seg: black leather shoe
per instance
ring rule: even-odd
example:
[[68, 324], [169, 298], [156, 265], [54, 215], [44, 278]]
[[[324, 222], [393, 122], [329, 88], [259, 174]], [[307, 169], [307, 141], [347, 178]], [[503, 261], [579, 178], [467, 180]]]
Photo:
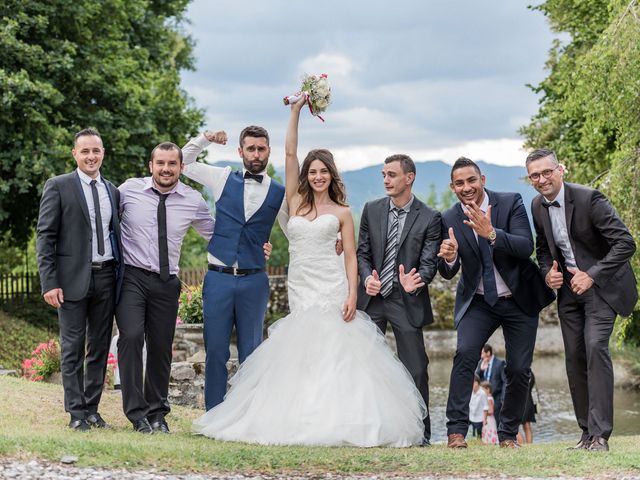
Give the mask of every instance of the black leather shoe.
[[155, 421], [151, 423], [151, 429], [152, 427], [154, 433], [160, 433], [169, 434], [170, 432], [167, 422], [163, 419], [160, 419]]
[[112, 427], [106, 423], [100, 415], [100, 414], [96, 412], [97, 413], [91, 414], [89, 415], [86, 420], [89, 425], [93, 428], [98, 428], [109, 429]]
[[417, 446], [422, 447], [430, 447], [431, 445], [430, 440], [426, 438], [423, 438], [421, 443]]
[[90, 430], [90, 427], [88, 422], [84, 419], [72, 419], [69, 424], [69, 426], [72, 430], [81, 432], [85, 432]]
[[145, 434], [152, 434], [153, 430], [149, 422], [146, 417], [141, 419], [134, 422], [133, 423], [133, 427], [135, 431]]
[[587, 449], [590, 451], [595, 451], [604, 452], [609, 451], [609, 448], [607, 439], [600, 437], [595, 436], [590, 444]]

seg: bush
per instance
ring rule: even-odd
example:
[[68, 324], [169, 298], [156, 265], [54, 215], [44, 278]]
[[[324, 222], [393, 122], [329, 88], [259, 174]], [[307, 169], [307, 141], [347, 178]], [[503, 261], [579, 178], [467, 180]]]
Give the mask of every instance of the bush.
[[178, 318], [176, 323], [189, 323], [191, 324], [204, 322], [203, 317], [202, 285], [196, 286], [187, 286], [182, 292], [179, 299]]
[[49, 342], [39, 344], [31, 353], [32, 357], [24, 360], [21, 365], [23, 373], [23, 377], [29, 380], [36, 381], [41, 381], [48, 377], [54, 373], [60, 372], [61, 365], [60, 354], [60, 348], [58, 342], [52, 338]]

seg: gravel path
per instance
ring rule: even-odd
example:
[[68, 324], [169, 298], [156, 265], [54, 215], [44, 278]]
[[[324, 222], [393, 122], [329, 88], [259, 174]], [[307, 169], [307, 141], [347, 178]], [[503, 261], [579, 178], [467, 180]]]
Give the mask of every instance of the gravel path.
[[[93, 468], [81, 468], [60, 463], [51, 463], [39, 461], [23, 461], [7, 459], [0, 459], [0, 479], [35, 480], [65, 480], [69, 479], [90, 480], [232, 480], [315, 480], [323, 479], [328, 480], [381, 480], [385, 479], [400, 480], [455, 480], [463, 477], [437, 476], [419, 476], [405, 477], [389, 475], [381, 476], [376, 475], [370, 476], [357, 475], [353, 476], [345, 476], [333, 474], [310, 474], [294, 476], [286, 473], [276, 474], [173, 474], [159, 471], [149, 470], [130, 472], [123, 469], [119, 470], [108, 470]], [[610, 480], [639, 480], [640, 476], [602, 476], [600, 477], [588, 477]], [[543, 480], [536, 477], [515, 477], [501, 476], [496, 478], [507, 480]], [[493, 476], [472, 475], [464, 478], [468, 480], [483, 480], [497, 477]], [[557, 480], [586, 480], [585, 477], [553, 477]]]

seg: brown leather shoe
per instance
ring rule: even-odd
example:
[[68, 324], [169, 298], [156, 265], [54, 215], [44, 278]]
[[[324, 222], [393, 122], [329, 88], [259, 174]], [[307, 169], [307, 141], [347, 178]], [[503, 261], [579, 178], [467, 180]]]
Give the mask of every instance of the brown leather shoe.
[[521, 446], [516, 440], [512, 439], [506, 439], [501, 441], [500, 442], [499, 444], [500, 448], [503, 448], [517, 449], [521, 448]]
[[448, 437], [447, 447], [450, 448], [467, 448], [467, 443], [465, 440], [464, 435], [456, 433], [452, 434], [449, 434]]
[[592, 442], [592, 437], [584, 437], [580, 439], [580, 441], [574, 446], [568, 447], [567, 450], [573, 450], [588, 449]]
[[595, 451], [604, 452], [609, 451], [608, 441], [604, 438], [595, 436], [597, 437], [593, 437], [591, 444], [586, 448], [590, 451]]

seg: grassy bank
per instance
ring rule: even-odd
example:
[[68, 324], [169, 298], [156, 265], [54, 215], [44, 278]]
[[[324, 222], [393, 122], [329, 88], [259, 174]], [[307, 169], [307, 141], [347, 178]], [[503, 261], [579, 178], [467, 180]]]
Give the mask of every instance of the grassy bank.
[[0, 310], [0, 365], [8, 369], [18, 369], [24, 359], [28, 357], [33, 350], [39, 343], [48, 341], [51, 338], [57, 338], [57, 332], [40, 323], [34, 324], [29, 322], [22, 318], [12, 315]]
[[608, 454], [566, 451], [566, 443], [531, 445], [519, 451], [508, 451], [473, 443], [467, 451], [450, 451], [442, 444], [430, 448], [380, 449], [285, 447], [266, 447], [216, 441], [190, 435], [190, 422], [202, 412], [187, 408], [175, 407], [168, 419], [174, 433], [170, 435], [143, 436], [132, 431], [121, 411], [120, 395], [106, 392], [101, 409], [102, 414], [115, 428], [111, 431], [92, 431], [86, 434], [73, 433], [66, 426], [68, 419], [63, 410], [61, 386], [0, 377], [0, 457], [38, 458], [56, 461], [64, 454], [79, 456], [79, 465], [134, 469], [153, 468], [176, 472], [276, 472], [391, 473], [407, 475], [416, 474], [473, 474], [521, 476], [555, 476], [640, 475], [640, 437], [614, 437], [611, 442], [612, 451]]

